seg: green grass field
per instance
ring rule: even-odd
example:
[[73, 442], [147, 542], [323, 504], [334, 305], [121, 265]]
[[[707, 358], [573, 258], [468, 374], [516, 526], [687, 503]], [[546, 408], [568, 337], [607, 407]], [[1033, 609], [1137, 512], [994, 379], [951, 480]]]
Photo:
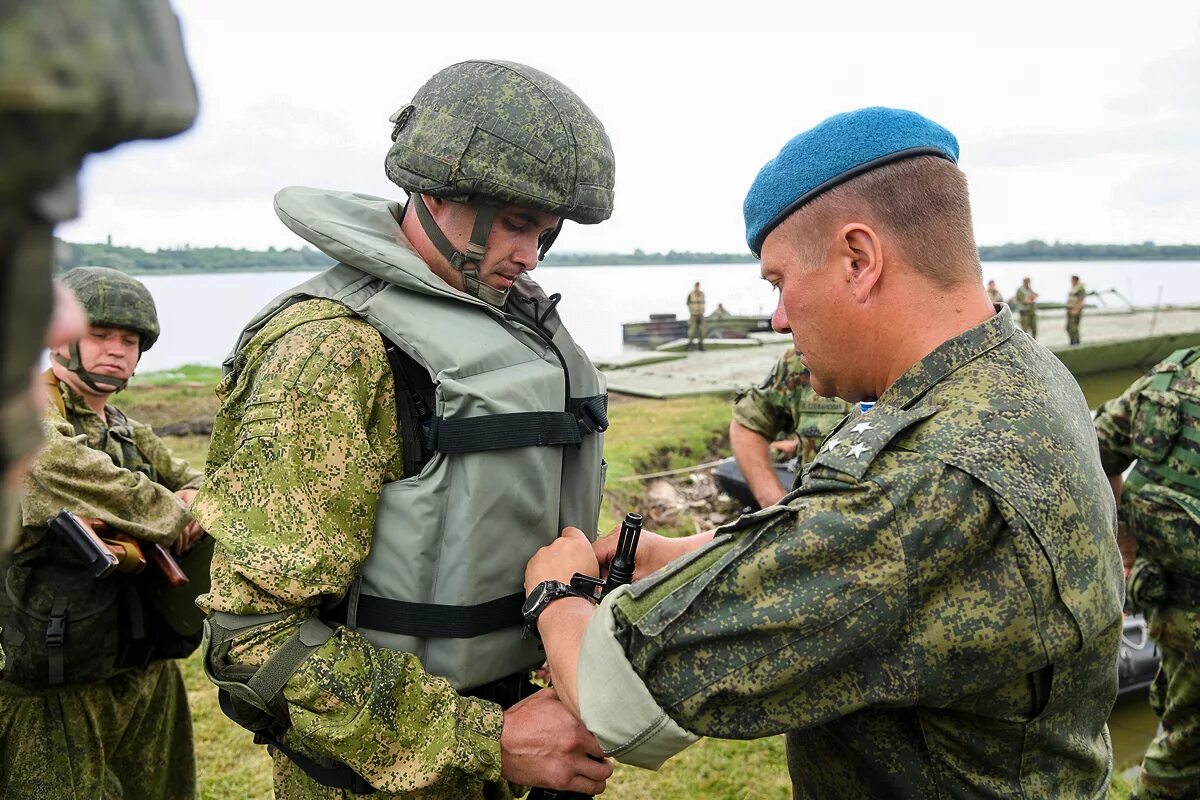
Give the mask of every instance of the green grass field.
[[[610, 409], [611, 427], [606, 443], [609, 481], [600, 529], [610, 528], [626, 511], [641, 508], [642, 482], [622, 479], [649, 472], [693, 465], [728, 454], [729, 397], [695, 396], [666, 401], [631, 399], [614, 402]], [[604, 796], [616, 800], [671, 800], [675, 798], [710, 798], [714, 800], [784, 800], [790, 796], [782, 736], [753, 742], [703, 740], [667, 763], [659, 773], [618, 765]], [[200, 795], [205, 800], [266, 800], [272, 796], [271, 765], [264, 748], [252, 744], [251, 735], [224, 717], [218, 707], [215, 688], [205, 679], [198, 652], [182, 664], [194, 721]], [[134, 417], [155, 425], [211, 415], [218, 406], [211, 392], [219, 374], [215, 369], [190, 368], [138, 377], [116, 402]], [[207, 437], [175, 436], [166, 438], [175, 453], [200, 467], [207, 449]], [[1129, 786], [1118, 777], [1108, 797], [1112, 800], [1128, 797]], [[692, 525], [685, 520], [663, 532], [677, 534], [693, 532]]]

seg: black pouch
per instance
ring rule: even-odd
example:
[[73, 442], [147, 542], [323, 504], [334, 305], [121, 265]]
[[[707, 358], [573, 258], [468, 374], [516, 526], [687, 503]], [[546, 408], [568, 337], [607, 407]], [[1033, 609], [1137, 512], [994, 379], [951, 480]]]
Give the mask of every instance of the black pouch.
[[94, 579], [86, 567], [69, 548], [43, 545], [11, 557], [2, 566], [4, 591], [0, 598], [0, 623], [7, 662], [0, 678], [28, 689], [40, 689], [63, 685], [90, 682], [108, 677], [117, 669], [121, 646], [120, 625], [121, 597], [127, 581]]

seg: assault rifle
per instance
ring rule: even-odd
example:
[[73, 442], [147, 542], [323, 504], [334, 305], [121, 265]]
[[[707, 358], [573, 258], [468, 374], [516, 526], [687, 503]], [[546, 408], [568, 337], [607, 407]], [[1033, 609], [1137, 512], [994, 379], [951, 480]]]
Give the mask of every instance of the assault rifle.
[[131, 574], [141, 572], [148, 565], [145, 553], [149, 553], [149, 559], [162, 574], [168, 584], [174, 587], [187, 584], [189, 579], [171, 555], [162, 545], [138, 540], [124, 533], [113, 531], [101, 520], [86, 521], [64, 509], [48, 522], [48, 527], [69, 544], [88, 566], [94, 578], [103, 578], [115, 571]]
[[[635, 512], [628, 512], [622, 522], [616, 550], [610, 563], [606, 578], [602, 580], [578, 572], [571, 578], [571, 586], [597, 600], [601, 599], [613, 590], [632, 581], [635, 567], [635, 555], [643, 523], [643, 516]], [[528, 796], [528, 800], [591, 800], [590, 796], [571, 791], [539, 788], [532, 788]]]

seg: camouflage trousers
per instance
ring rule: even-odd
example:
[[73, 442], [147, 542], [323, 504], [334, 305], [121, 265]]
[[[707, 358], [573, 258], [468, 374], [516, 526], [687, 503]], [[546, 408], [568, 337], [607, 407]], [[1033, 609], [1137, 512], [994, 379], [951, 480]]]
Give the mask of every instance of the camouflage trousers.
[[1150, 634], [1156, 642], [1161, 654], [1161, 667], [1150, 689], [1150, 704], [1162, 725], [1146, 753], [1130, 800], [1182, 800], [1186, 798], [1200, 798], [1200, 612], [1162, 606], [1150, 613]]
[[1019, 315], [1019, 324], [1022, 330], [1028, 333], [1036, 339], [1037, 334], [1037, 321], [1036, 312], [1032, 311], [1021, 311]]
[[689, 316], [688, 333], [688, 347], [690, 348], [693, 341], [699, 341], [701, 347], [703, 347], [705, 332], [704, 316], [694, 315]]
[[1070, 344], [1074, 345], [1080, 343], [1080, 325], [1081, 315], [1073, 315], [1068, 312], [1066, 320], [1066, 329]]
[[[461, 780], [437, 785], [421, 791], [397, 794], [380, 792], [369, 796], [374, 800], [511, 800], [516, 796], [514, 790], [518, 788], [507, 783], [497, 784], [483, 781], [473, 776], [463, 775]], [[273, 756], [274, 787], [276, 800], [354, 800], [359, 796], [343, 790], [330, 788], [317, 783], [287, 758], [276, 752]]]
[[0, 796], [9, 800], [193, 800], [196, 794], [192, 726], [183, 679], [175, 661], [159, 661], [142, 670], [127, 671], [102, 681], [53, 691], [32, 692], [0, 682]]

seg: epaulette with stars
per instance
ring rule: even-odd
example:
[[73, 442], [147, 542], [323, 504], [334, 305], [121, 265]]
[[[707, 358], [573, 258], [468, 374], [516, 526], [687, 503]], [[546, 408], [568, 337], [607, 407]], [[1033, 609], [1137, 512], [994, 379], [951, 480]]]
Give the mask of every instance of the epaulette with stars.
[[813, 460], [810, 469], [815, 470], [824, 467], [846, 475], [856, 482], [862, 479], [872, 462], [894, 437], [907, 428], [937, 413], [937, 407], [924, 406], [907, 410], [876, 406], [868, 412], [854, 416], [842, 427], [830, 435], [823, 444], [817, 457]]

